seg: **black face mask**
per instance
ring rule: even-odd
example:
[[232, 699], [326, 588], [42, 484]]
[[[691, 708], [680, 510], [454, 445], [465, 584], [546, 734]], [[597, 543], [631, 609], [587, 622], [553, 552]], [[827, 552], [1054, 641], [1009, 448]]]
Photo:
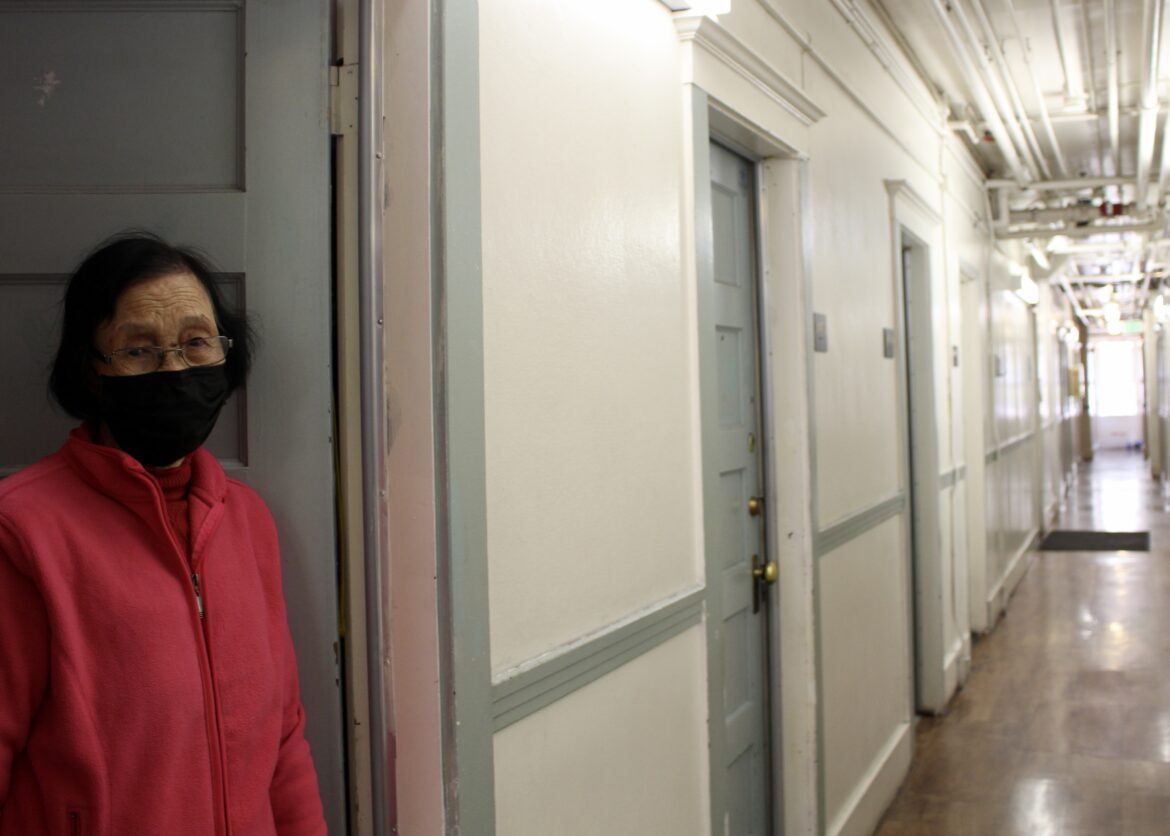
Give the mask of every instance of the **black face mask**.
[[101, 376], [99, 399], [103, 420], [120, 448], [145, 466], [158, 467], [170, 465], [192, 453], [207, 439], [230, 392], [226, 367], [222, 364], [131, 376]]

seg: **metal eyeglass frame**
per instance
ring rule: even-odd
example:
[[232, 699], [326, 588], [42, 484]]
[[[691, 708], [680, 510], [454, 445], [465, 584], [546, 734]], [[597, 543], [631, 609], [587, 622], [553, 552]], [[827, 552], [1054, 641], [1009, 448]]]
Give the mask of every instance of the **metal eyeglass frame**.
[[115, 359], [131, 352], [149, 351], [155, 356], [156, 364], [153, 370], [141, 374], [147, 374], [158, 371], [165, 362], [166, 355], [176, 352], [185, 366], [189, 368], [196, 368], [215, 364], [211, 363], [194, 364], [189, 361], [185, 353], [192, 343], [200, 340], [207, 341], [217, 340], [221, 343], [223, 352], [221, 360], [226, 359], [227, 354], [234, 344], [232, 339], [222, 335], [215, 337], [201, 337], [173, 347], [166, 348], [158, 346], [138, 346], [115, 350], [106, 355], [96, 351], [98, 357], [108, 365], [112, 365]]

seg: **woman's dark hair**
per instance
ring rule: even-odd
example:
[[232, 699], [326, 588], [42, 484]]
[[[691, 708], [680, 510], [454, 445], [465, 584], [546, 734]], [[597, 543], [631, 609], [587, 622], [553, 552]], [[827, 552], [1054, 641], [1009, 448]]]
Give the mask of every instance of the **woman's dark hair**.
[[93, 366], [95, 351], [93, 340], [96, 329], [113, 316], [119, 295], [135, 284], [174, 273], [188, 273], [198, 280], [210, 298], [220, 334], [232, 338], [233, 344], [225, 360], [230, 387], [233, 391], [244, 382], [251, 364], [255, 340], [254, 333], [244, 312], [233, 310], [226, 302], [214, 279], [215, 271], [204, 257], [191, 249], [173, 246], [152, 233], [134, 231], [119, 234], [105, 241], [86, 257], [69, 279], [64, 299], [60, 341], [49, 379], [49, 392], [66, 412], [80, 420], [100, 418]]

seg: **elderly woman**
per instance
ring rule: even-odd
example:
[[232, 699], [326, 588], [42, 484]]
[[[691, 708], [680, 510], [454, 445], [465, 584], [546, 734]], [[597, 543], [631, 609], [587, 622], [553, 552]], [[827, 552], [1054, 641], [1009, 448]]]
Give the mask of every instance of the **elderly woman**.
[[215, 458], [202, 448], [225, 401], [249, 371], [250, 341], [246, 320], [226, 307], [206, 263], [193, 253], [148, 236], [123, 236], [94, 251], [72, 276], [65, 294], [63, 328], [49, 387], [63, 409], [82, 421], [59, 451], [0, 483], [0, 836], [211, 836], [323, 835], [325, 828], [314, 767], [304, 735], [305, 721], [282, 593], [277, 535], [265, 505], [249, 487], [227, 477]]

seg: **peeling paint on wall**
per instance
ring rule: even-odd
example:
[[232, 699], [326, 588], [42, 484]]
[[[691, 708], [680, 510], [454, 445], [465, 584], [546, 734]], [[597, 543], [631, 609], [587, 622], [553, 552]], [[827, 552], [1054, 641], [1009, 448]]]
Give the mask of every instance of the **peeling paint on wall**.
[[33, 90], [40, 94], [37, 102], [38, 106], [43, 108], [57, 87], [61, 85], [62, 81], [53, 70], [49, 70], [40, 77], [34, 77], [34, 83]]

